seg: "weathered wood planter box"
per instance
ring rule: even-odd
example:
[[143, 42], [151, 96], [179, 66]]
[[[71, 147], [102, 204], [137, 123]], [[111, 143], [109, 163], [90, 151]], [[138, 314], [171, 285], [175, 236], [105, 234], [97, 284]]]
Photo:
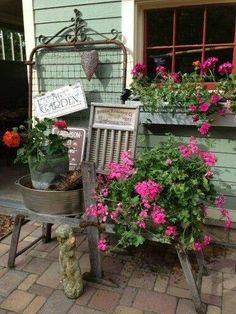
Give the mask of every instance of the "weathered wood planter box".
[[[141, 111], [140, 114], [140, 122], [144, 124], [155, 124], [186, 125], [197, 125], [192, 122], [192, 117], [183, 112], [180, 112], [173, 114], [166, 112], [155, 113], [153, 114], [149, 112]], [[225, 117], [221, 117], [217, 118], [213, 125], [217, 127], [236, 127], [236, 115], [234, 114], [227, 114]]]

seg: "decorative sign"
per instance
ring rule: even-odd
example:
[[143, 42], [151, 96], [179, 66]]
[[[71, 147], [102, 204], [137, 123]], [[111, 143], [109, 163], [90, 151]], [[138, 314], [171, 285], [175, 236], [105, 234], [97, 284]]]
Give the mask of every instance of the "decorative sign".
[[42, 96], [36, 96], [34, 99], [34, 105], [36, 109], [36, 114], [39, 119], [60, 117], [67, 114], [75, 112], [80, 111], [87, 108], [87, 104], [84, 92], [80, 83], [79, 82], [71, 86], [66, 86], [47, 93]]
[[95, 107], [94, 123], [93, 127], [97, 128], [98, 127], [106, 127], [108, 128], [116, 126], [120, 128], [120, 129], [133, 130], [135, 125], [136, 117], [136, 110], [132, 108], [110, 107]]
[[69, 156], [69, 160], [70, 170], [75, 170], [76, 167], [82, 162], [84, 154], [85, 141], [86, 137], [86, 133], [85, 129], [74, 127], [68, 127], [67, 130], [69, 131], [63, 130], [58, 130], [60, 129], [54, 127], [52, 130], [52, 133], [61, 135], [64, 137], [69, 138], [66, 143], [66, 144], [69, 149], [69, 153], [68, 151]]

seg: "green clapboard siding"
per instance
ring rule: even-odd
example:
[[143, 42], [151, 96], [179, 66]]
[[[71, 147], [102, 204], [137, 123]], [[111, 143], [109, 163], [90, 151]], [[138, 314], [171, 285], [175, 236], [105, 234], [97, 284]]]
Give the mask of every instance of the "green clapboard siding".
[[[93, 77], [90, 82], [87, 79], [81, 65], [81, 49], [68, 49], [53, 51], [40, 51], [37, 56], [37, 65], [38, 77], [32, 84], [42, 93], [70, 84], [74, 84], [78, 79], [82, 83], [88, 103], [93, 101], [104, 102], [120, 102], [120, 97], [122, 90], [122, 55], [121, 50], [110, 46], [100, 47], [89, 47], [88, 50], [95, 49], [99, 52], [99, 64]], [[63, 28], [71, 24], [71, 18], [74, 17], [74, 8], [80, 10], [83, 18], [87, 24], [85, 29], [88, 37], [94, 40], [105, 39], [98, 34], [100, 33], [112, 39], [111, 29], [116, 29], [120, 34], [121, 30], [121, 0], [82, 0], [78, 1], [72, 0], [34, 0], [34, 18], [36, 42], [39, 43], [38, 39], [40, 35], [49, 36], [53, 36]], [[58, 41], [62, 40], [58, 37]], [[73, 115], [69, 116], [73, 119]]]
[[187, 143], [189, 139], [189, 136], [195, 136], [202, 150], [207, 149], [215, 153], [217, 157], [217, 164], [213, 169], [215, 174], [214, 177], [214, 183], [218, 193], [221, 193], [227, 196], [227, 208], [234, 209], [236, 210], [236, 135], [235, 128], [225, 127], [216, 127], [212, 128], [210, 139], [199, 137], [199, 134], [194, 126], [184, 126], [162, 125], [140, 125], [137, 146], [137, 154], [139, 154], [144, 148], [153, 147], [167, 140], [167, 133], [175, 134], [180, 142]]
[[[83, 12], [83, 16], [86, 18], [87, 22], [88, 20], [97, 19], [105, 19], [110, 18], [117, 17], [117, 12], [121, 11], [120, 10], [120, 4], [121, 3], [117, 2], [116, 3], [112, 3], [112, 5], [109, 3], [104, 3], [96, 4], [96, 10], [92, 10], [90, 5], [85, 5], [82, 7], [79, 9]], [[41, 10], [35, 10], [35, 23], [38, 24], [46, 23], [50, 23], [55, 19], [55, 15], [57, 17], [57, 21], [64, 22], [69, 22], [71, 17], [73, 16], [73, 7], [65, 7], [63, 8], [49, 8]]]
[[115, 0], [34, 0], [34, 9], [43, 9], [47, 8], [64, 7], [71, 7], [69, 6], [76, 7], [81, 7], [85, 5], [96, 5], [100, 3], [107, 3], [112, 4], [121, 1]]

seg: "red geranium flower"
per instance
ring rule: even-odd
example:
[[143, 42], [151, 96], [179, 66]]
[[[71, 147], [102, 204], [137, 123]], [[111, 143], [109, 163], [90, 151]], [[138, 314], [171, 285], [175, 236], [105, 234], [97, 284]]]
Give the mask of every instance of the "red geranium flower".
[[20, 135], [16, 132], [10, 131], [6, 131], [3, 136], [3, 141], [6, 146], [14, 148], [19, 147], [21, 140], [21, 139]]
[[63, 129], [67, 129], [68, 126], [67, 125], [66, 121], [62, 120], [57, 120], [54, 122], [54, 126], [57, 127], [57, 128], [62, 130]]

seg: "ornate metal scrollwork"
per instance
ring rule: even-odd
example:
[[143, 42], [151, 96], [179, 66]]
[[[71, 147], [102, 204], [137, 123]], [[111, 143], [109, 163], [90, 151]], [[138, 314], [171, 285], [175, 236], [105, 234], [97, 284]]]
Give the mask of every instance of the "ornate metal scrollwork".
[[[86, 28], [87, 24], [85, 20], [82, 19], [82, 14], [78, 9], [74, 9], [75, 17], [72, 17], [71, 20], [72, 24], [63, 28], [59, 31], [53, 36], [49, 37], [49, 36], [40, 35], [39, 38], [39, 42], [42, 44], [46, 45], [50, 43], [55, 39], [62, 38], [64, 38], [65, 41], [70, 43], [83, 42], [88, 40], [86, 33]], [[102, 34], [95, 31], [94, 32], [107, 40], [116, 40], [119, 34], [118, 30], [112, 29], [111, 32], [112, 37], [110, 38], [109, 38]], [[89, 41], [93, 41], [90, 37]]]

